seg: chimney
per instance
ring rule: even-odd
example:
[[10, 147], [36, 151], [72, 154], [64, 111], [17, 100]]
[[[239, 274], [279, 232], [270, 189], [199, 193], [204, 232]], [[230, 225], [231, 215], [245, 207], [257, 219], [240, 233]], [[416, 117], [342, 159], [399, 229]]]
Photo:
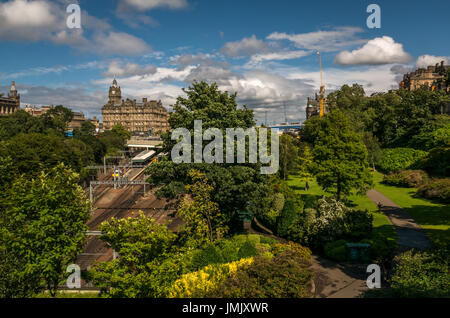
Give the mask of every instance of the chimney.
[[142, 99], [143, 103], [147, 103], [147, 98], [144, 98]]
[[444, 62], [446, 61], [441, 61], [441, 67], [444, 67]]

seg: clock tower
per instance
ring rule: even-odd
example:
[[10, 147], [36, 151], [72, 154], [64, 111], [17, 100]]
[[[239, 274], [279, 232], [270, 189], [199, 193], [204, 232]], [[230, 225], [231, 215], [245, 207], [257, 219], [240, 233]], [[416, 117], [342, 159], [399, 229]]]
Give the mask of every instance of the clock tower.
[[112, 85], [109, 89], [109, 103], [113, 105], [121, 104], [122, 97], [121, 94], [121, 90], [117, 83], [116, 79], [115, 78]]

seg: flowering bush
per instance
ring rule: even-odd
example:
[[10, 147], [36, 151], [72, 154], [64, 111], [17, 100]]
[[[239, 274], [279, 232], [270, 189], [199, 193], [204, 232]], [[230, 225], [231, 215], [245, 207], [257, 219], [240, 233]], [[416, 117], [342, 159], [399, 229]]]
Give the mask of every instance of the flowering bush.
[[345, 204], [332, 198], [324, 198], [319, 200], [319, 205], [316, 217], [309, 226], [308, 231], [308, 241], [310, 245], [318, 247], [323, 246], [327, 243], [341, 239], [360, 239], [371, 233], [372, 229], [372, 222], [373, 218], [371, 214], [366, 211], [355, 210], [346, 206]]
[[261, 256], [256, 256], [250, 265], [239, 267], [236, 272], [232, 274], [217, 288], [208, 293], [207, 297], [232, 298], [299, 298], [311, 296], [311, 288], [313, 273], [310, 267], [309, 259], [311, 252], [306, 248], [294, 243], [287, 244], [277, 244], [274, 248], [274, 256], [270, 258]]
[[235, 262], [218, 265], [212, 265], [208, 266], [203, 269], [196, 272], [186, 274], [176, 281], [175, 282], [169, 294], [169, 298], [198, 298], [205, 297], [206, 294], [212, 291], [240, 268], [252, 264], [254, 258], [246, 258]]

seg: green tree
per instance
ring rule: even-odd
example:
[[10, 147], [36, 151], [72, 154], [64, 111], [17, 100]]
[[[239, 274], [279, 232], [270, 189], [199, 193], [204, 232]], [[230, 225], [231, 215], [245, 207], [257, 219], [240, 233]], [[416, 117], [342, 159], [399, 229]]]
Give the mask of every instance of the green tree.
[[367, 150], [359, 135], [351, 130], [349, 120], [338, 110], [334, 110], [327, 116], [323, 130], [321, 130], [313, 152], [314, 160], [312, 168], [319, 184], [327, 191], [334, 191], [339, 201], [342, 194], [349, 195], [354, 188], [363, 193], [372, 183], [371, 175], [368, 169], [367, 154]]
[[13, 137], [22, 133], [41, 133], [45, 130], [41, 120], [38, 118], [33, 116], [22, 110], [19, 111], [7, 116], [0, 116], [0, 140], [7, 140]]
[[131, 133], [125, 129], [125, 127], [120, 124], [117, 124], [113, 126], [111, 130], [113, 133], [119, 136], [125, 140], [127, 140], [131, 137]]
[[[251, 209], [256, 215], [259, 211], [263, 211], [268, 203], [266, 197], [268, 190], [268, 176], [260, 174], [260, 164], [205, 164], [187, 163], [175, 164], [168, 158], [151, 165], [145, 173], [150, 176], [149, 181], [160, 187], [157, 196], [173, 198], [177, 195], [186, 191], [184, 186], [190, 182], [188, 174], [191, 169], [199, 170], [204, 173], [214, 188], [211, 194], [212, 201], [218, 203], [224, 221], [228, 222], [233, 219], [238, 209]], [[208, 84], [204, 82], [194, 82], [190, 88], [184, 90], [187, 97], [179, 97], [170, 116], [169, 123], [172, 128], [187, 128], [193, 136], [194, 126], [194, 120], [202, 120], [202, 129], [217, 128], [221, 130], [225, 140], [225, 135], [226, 128], [241, 128], [246, 129], [254, 126], [253, 112], [245, 107], [239, 110], [236, 100], [236, 94], [230, 94], [226, 92], [221, 92], [216, 84]], [[172, 149], [176, 142], [171, 140], [171, 135], [168, 133], [163, 135], [164, 142], [163, 147], [164, 151], [170, 154]]]
[[92, 150], [79, 140], [67, 140], [62, 136], [31, 133], [33, 134], [21, 134], [14, 137], [7, 141], [4, 148], [0, 149], [0, 153], [4, 152], [12, 158], [14, 165], [20, 172], [31, 176], [38, 175], [40, 171], [55, 167], [59, 163], [64, 163], [71, 168], [79, 172], [86, 165], [93, 160]]
[[71, 122], [75, 114], [69, 109], [61, 105], [58, 105], [51, 109], [41, 116], [41, 119], [45, 128], [48, 129], [53, 130], [61, 134], [65, 132], [68, 126], [69, 122]]
[[78, 174], [60, 164], [46, 173], [42, 172], [39, 176], [31, 180], [21, 175], [11, 186], [3, 197], [0, 222], [1, 234], [1, 254], [8, 262], [16, 265], [11, 271], [6, 279], [11, 280], [5, 284], [16, 288], [8, 291], [7, 297], [19, 297], [30, 296], [44, 289], [48, 290], [52, 296], [56, 296], [56, 291], [60, 284], [65, 283], [67, 266], [73, 263], [80, 252], [85, 238], [86, 223], [89, 217], [91, 208], [82, 188], [76, 184], [79, 180]]
[[207, 242], [211, 243], [217, 239], [221, 239], [228, 230], [221, 221], [221, 214], [217, 203], [211, 201], [211, 193], [213, 186], [209, 185], [205, 174], [195, 170], [191, 170], [188, 175], [192, 180], [192, 184], [186, 185], [186, 188], [191, 197], [185, 198], [177, 214], [185, 223], [183, 228], [188, 238], [189, 245], [196, 246], [200, 246]]
[[170, 232], [165, 224], [159, 224], [154, 219], [146, 217], [141, 211], [138, 216], [125, 219], [119, 219], [113, 218], [101, 224], [100, 229], [104, 235], [100, 238], [119, 254], [117, 259], [107, 262], [99, 263], [93, 266], [88, 275], [95, 285], [100, 287], [104, 296], [121, 298], [128, 297], [164, 297], [166, 292], [178, 277], [183, 266], [178, 260], [178, 253], [173, 251], [176, 235]]
[[280, 156], [279, 160], [280, 164], [279, 174], [282, 179], [287, 180], [289, 174], [295, 171], [298, 167], [298, 148], [295, 144], [295, 138], [287, 134], [283, 134], [280, 138], [279, 145], [280, 143]]
[[313, 161], [313, 157], [312, 153], [311, 148], [308, 144], [304, 143], [302, 143], [299, 148], [298, 166], [298, 174], [301, 180], [308, 181], [312, 180], [311, 167]]
[[367, 149], [368, 155], [368, 159], [369, 163], [372, 167], [373, 170], [376, 171], [375, 165], [380, 161], [383, 155], [383, 153], [379, 143], [377, 139], [371, 133], [365, 132], [363, 135], [363, 141]]

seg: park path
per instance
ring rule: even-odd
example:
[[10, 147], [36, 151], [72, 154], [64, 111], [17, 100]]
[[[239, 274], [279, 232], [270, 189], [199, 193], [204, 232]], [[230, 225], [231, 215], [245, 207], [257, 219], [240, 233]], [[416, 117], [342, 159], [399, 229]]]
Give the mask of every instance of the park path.
[[388, 216], [389, 220], [394, 226], [397, 232], [397, 247], [395, 254], [411, 249], [425, 250], [431, 247], [431, 244], [423, 229], [419, 226], [411, 216], [393, 201], [376, 190], [372, 189], [367, 192], [367, 196], [374, 202], [377, 204], [381, 204], [381, 211]]

